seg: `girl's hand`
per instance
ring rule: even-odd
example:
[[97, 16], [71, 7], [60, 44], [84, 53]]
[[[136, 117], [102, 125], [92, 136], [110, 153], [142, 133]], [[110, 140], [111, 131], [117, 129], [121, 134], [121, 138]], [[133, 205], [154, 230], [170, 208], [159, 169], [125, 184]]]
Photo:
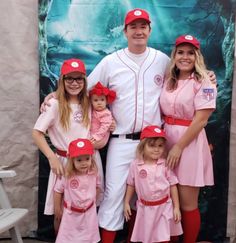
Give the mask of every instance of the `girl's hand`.
[[48, 158], [49, 162], [52, 172], [60, 178], [61, 178], [62, 175], [64, 175], [64, 168], [62, 164], [59, 160], [57, 156], [54, 153], [54, 156], [50, 158]]
[[179, 223], [181, 220], [181, 213], [179, 208], [174, 208], [173, 213], [175, 215], [173, 215], [175, 223]]
[[63, 212], [62, 207], [55, 207], [54, 211], [55, 217], [55, 218], [59, 223], [61, 220]]
[[130, 216], [132, 215], [131, 210], [129, 203], [125, 203], [124, 206], [124, 216], [126, 221], [130, 220]]
[[54, 213], [55, 217], [54, 218], [54, 229], [56, 234], [58, 233], [61, 220], [63, 212], [62, 208], [58, 207], [60, 208], [56, 208], [55, 206]]
[[169, 168], [172, 169], [176, 167], [179, 162], [182, 152], [182, 150], [176, 143], [170, 150], [168, 154], [166, 163]]

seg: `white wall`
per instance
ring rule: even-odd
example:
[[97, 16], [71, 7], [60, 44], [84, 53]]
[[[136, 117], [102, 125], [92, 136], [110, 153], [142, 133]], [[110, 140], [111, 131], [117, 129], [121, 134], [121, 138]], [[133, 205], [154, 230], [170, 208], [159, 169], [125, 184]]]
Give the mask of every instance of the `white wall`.
[[1, 11], [0, 18], [0, 130], [0, 166], [5, 166], [16, 171], [17, 175], [14, 179], [5, 180], [11, 201], [14, 207], [23, 207], [28, 208], [30, 212], [24, 223], [19, 226], [24, 236], [30, 235], [30, 231], [37, 229], [37, 211], [38, 181], [38, 152], [32, 141], [31, 132], [34, 123], [38, 115], [39, 100], [38, 63], [38, 0], [0, 0], [0, 7]]

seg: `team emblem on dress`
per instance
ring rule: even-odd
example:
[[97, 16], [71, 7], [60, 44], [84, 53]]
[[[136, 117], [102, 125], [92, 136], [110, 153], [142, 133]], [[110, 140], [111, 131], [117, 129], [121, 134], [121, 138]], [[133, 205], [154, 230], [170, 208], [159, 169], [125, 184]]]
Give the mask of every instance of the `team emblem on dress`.
[[163, 82], [163, 79], [161, 75], [158, 74], [154, 76], [154, 81], [157, 86], [162, 86]]
[[187, 40], [193, 40], [193, 37], [190, 35], [186, 35], [184, 38]]
[[139, 174], [140, 178], [146, 178], [147, 176], [147, 171], [143, 169], [141, 170], [140, 170]]
[[70, 182], [70, 188], [73, 189], [77, 189], [79, 185], [79, 184], [78, 180], [74, 179], [73, 178]]
[[74, 61], [74, 62], [71, 63], [71, 66], [75, 68], [79, 67], [79, 63]]
[[139, 16], [143, 14], [142, 13], [140, 10], [136, 10], [134, 13], [135, 16]]
[[83, 113], [79, 110], [77, 111], [73, 114], [73, 117], [76, 122], [81, 122], [83, 117], [82, 114]]
[[209, 100], [213, 99], [214, 97], [214, 89], [212, 88], [204, 88], [203, 90], [203, 94], [206, 99]]

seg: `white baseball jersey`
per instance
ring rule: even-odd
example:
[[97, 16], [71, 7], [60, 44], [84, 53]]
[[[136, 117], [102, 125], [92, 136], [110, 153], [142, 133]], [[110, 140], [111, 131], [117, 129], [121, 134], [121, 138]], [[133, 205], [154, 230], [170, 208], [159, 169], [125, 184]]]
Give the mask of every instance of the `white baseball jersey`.
[[161, 123], [160, 115], [159, 98], [163, 83], [166, 68], [169, 61], [169, 57], [163, 53], [152, 48], [148, 48], [148, 53], [141, 67], [137, 64], [126, 54], [125, 49], [120, 50], [105, 57], [95, 68], [88, 78], [88, 84], [89, 88], [96, 84], [99, 80], [104, 85], [115, 91], [116, 91], [117, 97], [111, 105], [111, 111], [116, 121], [116, 129], [113, 134], [126, 134], [141, 131], [144, 126], [151, 125], [160, 125]]
[[[169, 61], [168, 56], [161, 52], [152, 48], [147, 48], [143, 62], [140, 66], [127, 55], [127, 49], [123, 49], [106, 56], [95, 68], [88, 78], [88, 87], [91, 88], [99, 81], [104, 85], [117, 92], [117, 97], [111, 105], [111, 111], [113, 116], [116, 121], [116, 128], [113, 134], [127, 134], [135, 132], [140, 132], [146, 125], [161, 125], [161, 121], [159, 99], [163, 85], [164, 77]], [[99, 209], [98, 215], [100, 227], [114, 231], [122, 229], [124, 221], [123, 210], [123, 203], [126, 187], [126, 182], [131, 161], [135, 159], [135, 150], [140, 140], [133, 140], [119, 137], [111, 139], [108, 147], [106, 166], [106, 183], [104, 197]]]

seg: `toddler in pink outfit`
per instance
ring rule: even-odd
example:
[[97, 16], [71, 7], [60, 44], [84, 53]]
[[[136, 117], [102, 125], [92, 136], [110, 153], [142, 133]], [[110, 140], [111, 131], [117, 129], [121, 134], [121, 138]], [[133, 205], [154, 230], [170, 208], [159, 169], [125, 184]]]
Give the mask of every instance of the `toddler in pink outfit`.
[[110, 111], [107, 107], [107, 104], [110, 104], [115, 100], [116, 96], [116, 92], [105, 87], [99, 82], [90, 90], [89, 95], [91, 100], [92, 108], [92, 115], [90, 133], [91, 137], [90, 140], [94, 146], [95, 149], [100, 149], [105, 146], [108, 141], [110, 132], [110, 127], [112, 123], [112, 116]]
[[[92, 143], [87, 139], [78, 138], [70, 143], [67, 155], [68, 159], [65, 169], [65, 176], [58, 180], [56, 182], [54, 189], [55, 216], [59, 222], [61, 220], [58, 234], [57, 235], [56, 243], [73, 243], [77, 242], [90, 243], [97, 243], [100, 239], [97, 214], [96, 209], [96, 198], [98, 197], [101, 190], [101, 181], [96, 164], [93, 157], [94, 151]], [[62, 210], [61, 204], [65, 208]]]
[[166, 136], [164, 131], [157, 126], [147, 126], [142, 131], [140, 139], [141, 140], [137, 148], [137, 158], [131, 163], [128, 176], [126, 193], [124, 203], [124, 215], [126, 220], [130, 220], [132, 212], [130, 206], [130, 201], [135, 191], [138, 198], [136, 205], [137, 207], [137, 214], [131, 238], [131, 242], [137, 242], [148, 243], [155, 242], [170, 243], [170, 236], [177, 236], [182, 234], [180, 207], [177, 188], [178, 181], [174, 173], [165, 165], [166, 159], [165, 160], [166, 149], [165, 151]]

